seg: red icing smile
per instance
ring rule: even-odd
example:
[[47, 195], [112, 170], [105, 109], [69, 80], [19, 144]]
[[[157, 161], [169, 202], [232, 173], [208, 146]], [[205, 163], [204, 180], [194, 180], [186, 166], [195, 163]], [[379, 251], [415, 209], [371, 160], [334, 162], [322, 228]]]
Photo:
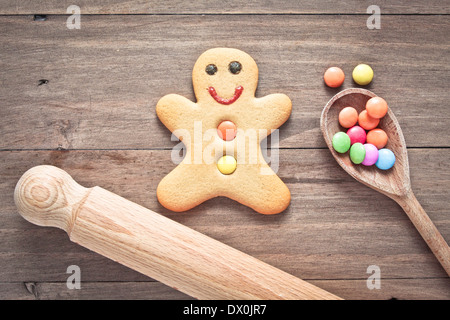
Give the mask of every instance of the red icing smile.
[[243, 91], [243, 87], [241, 86], [237, 86], [239, 87], [236, 87], [234, 95], [229, 99], [226, 99], [219, 96], [214, 88], [215, 87], [209, 87], [208, 90], [210, 94], [215, 101], [221, 104], [225, 105], [229, 105], [233, 103], [239, 98]]

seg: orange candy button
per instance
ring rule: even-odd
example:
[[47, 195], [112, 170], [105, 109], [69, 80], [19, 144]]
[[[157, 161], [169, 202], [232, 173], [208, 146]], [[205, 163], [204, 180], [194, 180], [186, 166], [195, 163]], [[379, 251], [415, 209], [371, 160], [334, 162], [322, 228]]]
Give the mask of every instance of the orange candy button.
[[377, 127], [380, 121], [379, 119], [373, 118], [368, 114], [367, 110], [363, 110], [359, 115], [358, 120], [359, 125], [366, 130], [371, 130]]
[[366, 109], [368, 113], [372, 118], [376, 118], [379, 119], [385, 116], [388, 110], [388, 105], [386, 101], [383, 98], [379, 97], [374, 97], [370, 99], [369, 99], [366, 104]]
[[357, 123], [358, 119], [358, 114], [355, 108], [351, 107], [345, 107], [340, 111], [338, 119], [339, 119], [339, 122], [342, 127], [347, 128], [353, 127]]
[[328, 69], [327, 69], [325, 73], [324, 74], [324, 80], [327, 86], [334, 88], [340, 87], [343, 83], [345, 79], [345, 75], [341, 68], [336, 67], [332, 67]]
[[236, 136], [237, 130], [236, 125], [231, 121], [226, 120], [220, 123], [217, 129], [219, 137], [225, 141], [229, 141], [233, 140]]
[[388, 139], [386, 132], [381, 129], [377, 128], [377, 129], [370, 130], [367, 134], [367, 143], [373, 144], [374, 145], [379, 149], [381, 149], [385, 147], [387, 143]]

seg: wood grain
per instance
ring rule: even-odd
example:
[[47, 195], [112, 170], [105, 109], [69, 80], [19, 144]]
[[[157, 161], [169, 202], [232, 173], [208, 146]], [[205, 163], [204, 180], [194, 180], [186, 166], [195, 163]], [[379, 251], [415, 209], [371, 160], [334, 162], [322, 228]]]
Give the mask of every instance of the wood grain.
[[[0, 217], [0, 237], [3, 244], [0, 254], [0, 282], [38, 282], [67, 281], [66, 267], [74, 263], [82, 269], [82, 281], [119, 281], [123, 282], [148, 281], [146, 277], [70, 242], [62, 230], [37, 227], [25, 221], [17, 214], [12, 198], [13, 189], [20, 175], [30, 167], [40, 164], [50, 164], [63, 167], [82, 184], [88, 187], [99, 185], [129, 199], [292, 274], [309, 281], [318, 279], [334, 281], [349, 279], [367, 280], [366, 268], [370, 265], [380, 265], [383, 280], [402, 279], [400, 286], [412, 286], [422, 279], [439, 278], [441, 289], [450, 286], [448, 278], [401, 208], [388, 198], [360, 184], [349, 176], [336, 164], [328, 150], [281, 150], [279, 175], [288, 185], [293, 195], [291, 206], [281, 215], [270, 217], [260, 215], [225, 198], [213, 199], [184, 214], [169, 212], [157, 203], [155, 192], [158, 181], [174, 167], [170, 160], [170, 150], [134, 151], [3, 151], [0, 166], [2, 176], [0, 201], [3, 205]], [[450, 238], [450, 225], [447, 213], [449, 191], [447, 187], [450, 177], [441, 167], [450, 153], [449, 149], [410, 149], [411, 179], [419, 199], [446, 240]], [[336, 294], [344, 292], [347, 299], [357, 299], [372, 296], [361, 288], [353, 292], [350, 288], [361, 284], [350, 282], [340, 292], [338, 282], [331, 286]], [[406, 298], [408, 294], [401, 295], [397, 289], [391, 296]], [[423, 298], [435, 291], [430, 290], [423, 293]], [[390, 293], [383, 291], [380, 297], [386, 297]]]
[[[366, 4], [359, 1], [266, 1], [231, 3], [208, 1], [208, 7], [198, 2], [119, 1], [107, 0], [78, 2], [82, 10], [81, 30], [67, 30], [66, 24], [68, 1], [24, 1], [0, 0], [0, 149], [0, 242], [0, 299], [126, 298], [149, 299], [167, 298], [184, 299], [178, 292], [71, 242], [62, 230], [35, 227], [18, 216], [12, 197], [14, 186], [21, 174], [33, 165], [48, 164], [61, 166], [85, 186], [101, 186], [347, 299], [449, 299], [450, 281], [400, 207], [393, 201], [358, 183], [341, 170], [328, 151], [319, 129], [320, 112], [327, 101], [339, 90], [323, 87], [322, 76], [327, 67], [338, 64], [348, 76], [342, 89], [354, 86], [349, 76], [354, 66], [361, 62], [369, 63], [375, 69], [375, 80], [368, 88], [388, 101], [400, 123], [408, 148], [412, 185], [418, 199], [446, 240], [450, 239], [448, 207], [450, 177], [446, 168], [449, 151], [448, 137], [450, 62], [448, 33], [450, 29], [448, 6], [443, 1], [376, 1], [382, 11], [381, 30], [366, 29]], [[280, 176], [288, 185], [293, 195], [292, 203], [285, 214], [267, 220], [228, 199], [214, 199], [183, 215], [169, 212], [157, 203], [155, 193], [157, 184], [174, 166], [170, 161], [170, 132], [157, 120], [154, 109], [159, 98], [168, 93], [177, 93], [193, 99], [191, 73], [194, 62], [204, 50], [218, 46], [236, 47], [253, 55], [260, 69], [259, 96], [282, 91], [293, 100], [293, 115], [280, 131], [281, 146], [292, 150], [281, 149]], [[67, 265], [78, 264], [82, 271], [83, 290], [69, 292], [65, 286]], [[368, 290], [365, 284], [367, 266], [373, 264], [381, 267], [382, 290]], [[33, 14], [50, 14], [44, 22], [33, 21]], [[111, 149], [107, 150], [54, 151], [58, 149]], [[338, 16], [329, 13], [349, 13]]]
[[[67, 300], [71, 299], [84, 300], [192, 300], [192, 298], [180, 292], [161, 283], [153, 281], [146, 281], [142, 282], [83, 282], [82, 286], [80, 290], [74, 290], [68, 289], [65, 282], [30, 282], [10, 283], [2, 284], [2, 291], [0, 291], [0, 299], [5, 300]], [[434, 290], [436, 295], [439, 290]]]
[[[240, 1], [183, 1], [179, 0], [165, 1], [148, 0], [144, 1], [136, 0], [125, 1], [113, 0], [101, 0], [97, 1], [77, 1], [77, 5], [81, 8], [83, 14], [181, 14], [185, 13], [194, 14], [250, 14], [254, 13], [265, 14], [333, 13], [337, 14], [348, 13], [353, 13], [365, 14], [368, 6], [372, 4], [380, 6], [383, 14], [428, 14], [432, 13], [437, 14], [450, 13], [449, 8], [441, 1], [433, 0], [425, 2], [401, 0], [394, 3], [385, 0], [368, 3], [355, 0], [337, 2], [328, 0], [308, 1], [303, 0], [299, 1], [282, 0], [278, 1], [268, 0]], [[75, 4], [69, 0], [42, 0], [26, 1], [0, 0], [0, 14], [65, 14], [68, 6]]]
[[[0, 126], [2, 130], [1, 149], [132, 149], [171, 148], [175, 143], [170, 140], [170, 133], [156, 117], [155, 108], [157, 100], [168, 93], [177, 93], [193, 100], [191, 73], [194, 63], [200, 54], [208, 48], [219, 46], [232, 46], [248, 52], [257, 62], [260, 70], [258, 96], [279, 92], [287, 94], [294, 104], [291, 118], [280, 129], [280, 146], [290, 148], [309, 148], [326, 147], [319, 129], [320, 114], [324, 105], [338, 90], [326, 88], [322, 82], [323, 71], [331, 65], [340, 65], [348, 76], [342, 89], [354, 86], [350, 78], [351, 70], [357, 63], [364, 62], [371, 64], [375, 71], [375, 80], [369, 88], [387, 100], [398, 119], [409, 147], [450, 147], [447, 134], [429, 134], [431, 128], [435, 132], [447, 132], [449, 113], [447, 106], [450, 58], [447, 34], [450, 30], [450, 24], [446, 16], [385, 16], [381, 30], [367, 30], [365, 16], [277, 16], [269, 17], [256, 15], [242, 16], [181, 16], [85, 16], [80, 30], [67, 30], [64, 16], [54, 16], [43, 22], [33, 21], [26, 17], [0, 17], [1, 67], [0, 71], [2, 106], [0, 110]], [[38, 85], [41, 79], [49, 80], [47, 84]]]
[[[137, 282], [124, 282], [83, 282], [81, 290], [72, 290], [68, 289], [65, 282], [18, 282], [2, 283], [2, 291], [0, 291], [0, 299], [5, 300], [56, 300], [83, 299], [106, 300], [188, 300], [192, 298], [158, 282], [143, 281]], [[315, 280], [309, 281], [317, 286], [326, 288], [330, 291], [339, 292], [345, 297], [357, 299], [364, 296], [371, 300], [404, 299], [413, 300], [411, 299], [449, 300], [450, 296], [447, 283], [441, 279], [384, 279], [380, 290], [367, 290], [366, 280]]]

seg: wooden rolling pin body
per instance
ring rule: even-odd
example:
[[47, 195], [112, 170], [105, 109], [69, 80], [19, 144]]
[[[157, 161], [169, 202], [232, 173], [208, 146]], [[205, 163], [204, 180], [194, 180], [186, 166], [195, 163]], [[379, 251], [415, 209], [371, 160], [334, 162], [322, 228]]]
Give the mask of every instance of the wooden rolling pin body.
[[15, 201], [21, 215], [29, 221], [38, 225], [58, 227], [66, 231], [72, 241], [198, 299], [340, 299], [332, 294], [211, 238], [106, 190], [99, 187], [85, 188], [75, 182], [64, 170], [51, 166], [37, 166], [27, 171], [20, 179], [15, 190]]

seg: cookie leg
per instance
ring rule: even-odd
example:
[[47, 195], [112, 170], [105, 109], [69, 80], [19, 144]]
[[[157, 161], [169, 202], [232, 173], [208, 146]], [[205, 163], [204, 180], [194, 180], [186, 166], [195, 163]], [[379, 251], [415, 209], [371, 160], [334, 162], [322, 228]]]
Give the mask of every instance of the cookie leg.
[[214, 197], [214, 186], [205, 174], [200, 165], [187, 165], [182, 163], [161, 180], [157, 188], [157, 197], [159, 202], [168, 209], [177, 212], [186, 211], [213, 197]]
[[[276, 214], [285, 210], [290, 203], [291, 198], [289, 189], [279, 177], [275, 173], [271, 174], [267, 174], [267, 170], [271, 170], [269, 166], [265, 164], [263, 165], [241, 165], [236, 171], [240, 170], [241, 177], [246, 177], [237, 183], [233, 183], [232, 187], [228, 188], [229, 191], [224, 195], [241, 203], [242, 204], [250, 207], [256, 211], [263, 214]], [[261, 174], [261, 169], [263, 169], [266, 174]]]

